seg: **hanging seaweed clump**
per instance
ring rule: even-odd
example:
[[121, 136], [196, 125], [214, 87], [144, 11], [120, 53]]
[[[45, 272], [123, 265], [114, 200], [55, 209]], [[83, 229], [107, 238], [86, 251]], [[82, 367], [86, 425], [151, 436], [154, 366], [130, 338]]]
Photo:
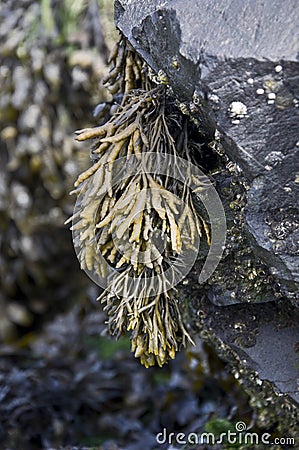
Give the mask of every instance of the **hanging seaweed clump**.
[[[77, 140], [82, 141], [93, 138], [92, 155], [93, 165], [77, 178], [74, 193], [78, 195], [77, 208], [72, 218], [74, 238], [81, 266], [85, 270], [106, 281], [106, 288], [99, 299], [103, 304], [108, 316], [108, 325], [110, 333], [118, 336], [127, 331], [131, 332], [132, 350], [146, 368], [157, 363], [161, 366], [175, 356], [175, 352], [192, 340], [183, 323], [173, 283], [180, 260], [185, 251], [196, 251], [203, 230], [209, 244], [209, 230], [205, 221], [198, 215], [193, 204], [193, 198], [187, 185], [158, 170], [163, 164], [163, 157], [170, 154], [179, 174], [178, 151], [188, 159], [188, 136], [185, 118], [175, 107], [167, 91], [166, 80], [162, 73], [155, 77], [151, 76], [147, 67], [123, 37], [113, 51], [110, 60], [112, 68], [104, 81], [113, 97], [110, 107], [101, 107], [101, 126], [77, 131]], [[155, 155], [155, 163], [149, 160], [146, 168], [122, 176], [116, 184], [115, 180], [123, 164], [118, 165], [119, 157], [129, 161], [132, 156], [142, 165], [143, 157], [149, 152]], [[198, 190], [204, 189], [202, 181], [192, 176]]]

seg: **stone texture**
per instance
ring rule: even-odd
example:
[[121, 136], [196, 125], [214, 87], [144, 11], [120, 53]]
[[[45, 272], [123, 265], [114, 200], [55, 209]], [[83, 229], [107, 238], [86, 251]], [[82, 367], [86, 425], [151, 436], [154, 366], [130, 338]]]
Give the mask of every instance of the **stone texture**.
[[[228, 236], [228, 256], [224, 256], [224, 262], [206, 289], [208, 298], [221, 310], [222, 332], [216, 320], [210, 323], [203, 321], [201, 326], [211, 340], [212, 329], [217, 343], [223, 342], [241, 357], [264, 378], [272, 382], [277, 389], [289, 394], [295, 401], [297, 397], [297, 369], [293, 369], [298, 357], [296, 353], [296, 325], [289, 326], [287, 317], [298, 305], [298, 242], [299, 238], [298, 203], [298, 149], [299, 145], [298, 124], [298, 47], [296, 30], [299, 12], [296, 0], [285, 0], [282, 9], [280, 0], [254, 0], [246, 3], [239, 0], [221, 0], [216, 3], [209, 0], [184, 0], [139, 2], [135, 0], [115, 0], [115, 20], [117, 25], [149, 65], [156, 71], [163, 69], [175, 95], [198, 122], [209, 145], [225, 156], [236, 169], [230, 186], [242, 183], [239, 194], [244, 199], [239, 209], [240, 215], [231, 211], [222, 193], [223, 178], [218, 178], [216, 186], [225, 204], [229, 223], [239, 222], [237, 238]], [[250, 306], [258, 324], [256, 331], [257, 338], [246, 347], [240, 338], [236, 346], [230, 335], [231, 324], [239, 303], [255, 302]], [[244, 267], [240, 271], [236, 262], [245, 258], [254, 267], [247, 277]], [[229, 272], [243, 274], [228, 290]], [[193, 108], [194, 92], [199, 100], [195, 113]], [[214, 307], [210, 303], [204, 312], [207, 317]], [[193, 287], [193, 299], [202, 289]], [[272, 322], [265, 324], [266, 317], [272, 317]], [[245, 311], [241, 319], [247, 321]], [[231, 245], [233, 239], [240, 243]], [[233, 230], [234, 224], [227, 228]]]

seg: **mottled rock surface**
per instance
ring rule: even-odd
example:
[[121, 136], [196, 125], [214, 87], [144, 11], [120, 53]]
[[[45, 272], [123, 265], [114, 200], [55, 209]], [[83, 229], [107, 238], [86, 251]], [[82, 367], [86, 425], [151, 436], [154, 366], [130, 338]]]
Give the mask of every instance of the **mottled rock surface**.
[[[208, 0], [198, 1], [177, 0], [145, 2], [118, 0], [114, 3], [116, 24], [146, 61], [156, 71], [163, 69], [175, 94], [184, 110], [196, 119], [211, 149], [222, 155], [219, 174], [214, 177], [217, 189], [226, 209], [228, 228], [227, 248], [217, 271], [204, 287], [192, 286], [191, 293], [193, 299], [204, 291], [209, 302], [194, 308], [202, 311], [205, 318], [201, 322], [203, 333], [219, 347], [226, 346], [226, 355], [231, 351], [236, 356], [227, 358], [235, 361], [238, 355], [241, 370], [247, 367], [257, 372], [262, 379], [272, 382], [275, 389], [287, 393], [297, 403], [298, 347], [299, 336], [295, 310], [298, 305], [298, 184], [299, 180], [298, 155], [299, 140], [298, 131], [298, 45], [296, 35], [299, 11], [296, 0], [282, 2], [254, 0], [245, 4], [241, 1], [223, 0], [215, 3]], [[238, 340], [234, 334], [236, 313], [238, 317]], [[209, 319], [215, 312], [222, 321]], [[194, 109], [194, 92], [199, 102]], [[254, 333], [247, 332], [254, 322]]]

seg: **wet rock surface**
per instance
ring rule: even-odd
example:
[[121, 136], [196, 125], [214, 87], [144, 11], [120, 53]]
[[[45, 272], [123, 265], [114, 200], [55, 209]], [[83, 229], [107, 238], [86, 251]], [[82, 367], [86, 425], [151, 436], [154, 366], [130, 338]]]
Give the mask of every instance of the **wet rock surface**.
[[[247, 365], [264, 379], [273, 383], [274, 389], [290, 396], [293, 402], [298, 403], [297, 379], [298, 375], [298, 322], [289, 320], [298, 305], [298, 63], [298, 45], [294, 38], [298, 11], [295, 1], [285, 1], [283, 11], [280, 2], [254, 1], [247, 5], [242, 2], [222, 1], [212, 7], [209, 1], [188, 2], [179, 0], [169, 2], [153, 1], [143, 4], [133, 1], [117, 0], [115, 11], [116, 24], [154, 71], [163, 70], [183, 110], [194, 117], [214, 152], [223, 155], [218, 174], [214, 175], [217, 189], [225, 207], [228, 225], [227, 244], [223, 259], [214, 275], [203, 288], [184, 288], [187, 298], [203, 295], [210, 300], [204, 307], [204, 317], [212, 317], [215, 311], [217, 319], [203, 320], [201, 325], [208, 340], [215, 340], [217, 347], [226, 346], [227, 355], [233, 352], [232, 360], [243, 368]], [[236, 314], [241, 325], [236, 343], [230, 331], [234, 328]], [[254, 317], [254, 333], [247, 333], [246, 328], [251, 325]]]

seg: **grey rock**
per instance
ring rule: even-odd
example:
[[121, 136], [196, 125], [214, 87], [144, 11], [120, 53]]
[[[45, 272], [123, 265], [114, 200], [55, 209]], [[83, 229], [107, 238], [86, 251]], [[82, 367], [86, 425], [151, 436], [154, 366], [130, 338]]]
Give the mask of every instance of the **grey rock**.
[[[298, 378], [298, 344], [299, 340], [298, 319], [298, 311], [284, 301], [268, 303], [263, 303], [256, 305], [232, 305], [225, 308], [212, 305], [206, 301], [202, 301], [198, 310], [198, 303], [194, 299], [195, 312], [199, 310], [204, 319], [203, 323], [197, 327], [201, 329], [200, 335], [206, 339], [207, 335], [223, 358], [232, 363], [232, 370], [235, 376], [253, 396], [253, 401], [264, 405], [271, 423], [276, 422], [277, 416], [277, 411], [281, 411], [280, 401], [285, 402], [288, 398], [280, 393], [286, 394], [296, 408], [299, 403]], [[290, 409], [290, 414], [286, 414], [286, 418], [290, 417], [294, 410]]]
[[[201, 1], [176, 0], [170, 1], [154, 0], [147, 2], [115, 0], [115, 21], [119, 28], [149, 65], [156, 71], [163, 69], [176, 98], [191, 112], [190, 105], [197, 98], [197, 112], [192, 112], [207, 140], [214, 143], [234, 163], [241, 169], [244, 180], [246, 206], [242, 210], [242, 234], [239, 246], [230, 245], [235, 237], [227, 237], [231, 250], [242, 266], [242, 258], [253, 262], [253, 281], [243, 273], [239, 283], [225, 288], [224, 282], [229, 279], [230, 259], [219, 265], [218, 275], [212, 277], [208, 291], [209, 305], [201, 306], [204, 317], [214, 317], [201, 323], [202, 334], [220, 348], [225, 345], [225, 358], [236, 361], [239, 357], [240, 372], [246, 373], [246, 367], [257, 371], [262, 379], [270, 381], [276, 390], [289, 394], [294, 402], [298, 402], [297, 385], [298, 370], [296, 366], [298, 337], [296, 323], [291, 325], [288, 318], [298, 305], [298, 243], [299, 239], [298, 200], [298, 92], [299, 81], [297, 28], [299, 21], [299, 8], [296, 0], [286, 0], [283, 4], [277, 0], [254, 0], [245, 3], [239, 0]], [[244, 344], [245, 331], [241, 329], [237, 343], [231, 331], [237, 313], [246, 327], [253, 316], [257, 327], [248, 342]], [[255, 276], [262, 264], [267, 275], [262, 281], [267, 287], [266, 295], [259, 291], [259, 301], [252, 293], [257, 292], [256, 283], [263, 277]], [[192, 287], [191, 298], [198, 297], [199, 287]], [[233, 224], [237, 217], [231, 217], [228, 206], [227, 220]], [[279, 297], [284, 299], [278, 308], [277, 301]]]
[[[210, 0], [190, 2], [176, 0], [171, 2], [153, 1], [139, 7], [135, 1], [116, 0], [115, 5], [115, 16], [117, 25], [147, 62], [157, 71], [162, 68], [180, 101], [191, 102], [195, 91], [201, 96], [197, 117], [207, 138], [212, 139], [217, 125], [221, 143], [226, 154], [240, 166], [246, 179], [251, 183], [246, 211], [245, 221], [252, 248], [270, 267], [286, 295], [296, 303], [298, 271], [295, 261], [298, 220], [296, 207], [298, 199], [298, 102], [296, 98], [299, 82], [297, 57], [298, 51], [296, 32], [299, 12], [294, 0], [285, 1], [283, 9], [280, 2], [254, 0], [247, 5], [239, 1], [222, 0], [212, 7]], [[272, 228], [279, 226], [274, 219], [279, 211], [281, 218], [281, 227], [288, 230], [283, 237], [276, 235]], [[177, 68], [173, 63], [174, 58], [177, 62]]]
[[[116, 1], [116, 23], [150, 65], [156, 70], [163, 68], [180, 100], [191, 99], [195, 90], [202, 93], [200, 119], [208, 137], [214, 130], [214, 120], [221, 133], [222, 143], [227, 154], [241, 166], [246, 177], [251, 181], [258, 175], [263, 186], [259, 189], [251, 188], [247, 210], [248, 231], [258, 254], [267, 259], [271, 256], [271, 266], [280, 267], [276, 275], [292, 298], [296, 287], [291, 282], [297, 280], [298, 275], [294, 266], [293, 255], [289, 255], [287, 245], [282, 249], [264, 235], [271, 233], [267, 220], [267, 211], [284, 208], [286, 221], [288, 221], [288, 212], [296, 203], [298, 196], [298, 182], [296, 183], [296, 163], [298, 159], [297, 134], [298, 112], [296, 98], [296, 60], [298, 48], [295, 30], [296, 26], [296, 1], [286, 1], [282, 9], [280, 2], [253, 1], [245, 7], [243, 2], [223, 0], [212, 8], [209, 0], [189, 4], [184, 1], [178, 0], [170, 2], [153, 1], [138, 8], [135, 2]], [[178, 70], [172, 64], [174, 56], [179, 63]], [[281, 34], [281, 23], [285, 28]]]

